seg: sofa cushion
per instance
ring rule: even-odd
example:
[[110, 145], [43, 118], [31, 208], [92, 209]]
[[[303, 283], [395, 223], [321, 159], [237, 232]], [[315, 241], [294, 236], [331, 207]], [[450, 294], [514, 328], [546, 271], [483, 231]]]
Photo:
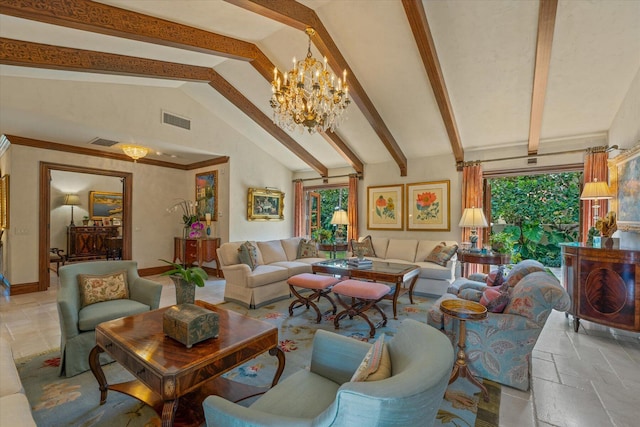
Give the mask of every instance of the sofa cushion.
[[312, 273], [312, 268], [310, 263], [303, 262], [297, 261], [284, 261], [280, 262], [276, 262], [269, 265], [276, 266], [285, 268], [289, 270], [288, 275], [289, 276], [305, 273]]
[[30, 403], [25, 395], [21, 393], [17, 393], [0, 398], [0, 413], [3, 421], [2, 426], [7, 425], [25, 427], [37, 427], [32, 415]]
[[457, 253], [458, 247], [457, 245], [447, 246], [445, 242], [441, 242], [440, 244], [435, 247], [432, 251], [425, 259], [426, 262], [431, 262], [442, 266], [446, 266], [450, 259]]
[[361, 363], [353, 375], [350, 381], [354, 382], [373, 381], [382, 380], [391, 376], [391, 363], [388, 349], [384, 342], [385, 334], [382, 334], [374, 343], [368, 351]]
[[127, 270], [101, 275], [78, 274], [78, 278], [81, 307], [85, 307], [89, 305], [106, 301], [129, 298], [129, 293], [127, 279]]
[[298, 251], [299, 243], [304, 239], [301, 237], [294, 237], [292, 238], [282, 239], [281, 242], [283, 248], [286, 254], [287, 260], [291, 261], [295, 260], [298, 256]]
[[247, 278], [247, 287], [253, 288], [281, 281], [286, 281], [289, 276], [289, 272], [288, 268], [274, 265], [259, 265]]
[[248, 265], [253, 271], [260, 264], [258, 263], [257, 248], [251, 242], [247, 241], [240, 245], [238, 249], [238, 256], [240, 263]]
[[389, 241], [385, 258], [390, 259], [390, 258], [404, 260], [411, 263], [415, 261], [415, 257], [418, 241], [413, 239], [390, 239]]
[[317, 242], [314, 240], [301, 239], [299, 243], [298, 250], [296, 258], [305, 258], [318, 257], [318, 249]]
[[377, 256], [373, 246], [371, 236], [367, 236], [357, 241], [353, 238], [351, 241], [352, 256], [357, 256], [356, 251], [360, 249], [364, 251], [362, 255], [364, 256], [375, 257]]
[[412, 263], [420, 267], [419, 278], [441, 280], [450, 281], [454, 280], [454, 272], [450, 265], [445, 266], [441, 266], [430, 262], [417, 262]]
[[16, 393], [24, 392], [15, 364], [10, 343], [4, 338], [0, 338], [0, 370], [2, 377], [0, 381], [0, 397], [2, 397]]
[[287, 261], [287, 256], [282, 245], [280, 240], [273, 240], [271, 241], [257, 242], [257, 245], [260, 250], [264, 264], [270, 264], [276, 262]]
[[386, 253], [388, 245], [389, 238], [383, 237], [375, 237], [371, 238], [375, 256], [383, 259], [386, 258]]
[[97, 303], [85, 307], [80, 310], [78, 314], [78, 329], [81, 331], [89, 331], [94, 330], [96, 326], [100, 323], [122, 317], [143, 313], [150, 310], [149, 306], [133, 300], [125, 299], [120, 300], [114, 300]]

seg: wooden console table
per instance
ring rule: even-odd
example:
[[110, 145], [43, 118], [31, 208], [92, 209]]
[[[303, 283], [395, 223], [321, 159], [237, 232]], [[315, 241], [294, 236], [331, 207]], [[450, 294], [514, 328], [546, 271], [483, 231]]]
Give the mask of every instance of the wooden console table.
[[488, 253], [474, 252], [459, 250], [457, 254], [459, 260], [462, 264], [462, 276], [467, 278], [467, 264], [471, 263], [487, 265], [504, 265], [510, 263], [510, 254]]
[[201, 239], [176, 237], [174, 239], [174, 255], [173, 260], [174, 264], [178, 260], [185, 264], [190, 265], [197, 261], [198, 266], [202, 267], [204, 262], [216, 261], [216, 276], [220, 277], [219, 261], [217, 255], [217, 249], [220, 245], [220, 238], [199, 238]]
[[638, 281], [640, 277], [640, 251], [636, 250], [596, 248], [575, 243], [561, 244], [563, 281], [565, 288], [571, 297], [571, 306], [568, 312], [574, 319], [574, 331], [578, 331], [580, 318], [612, 327], [631, 331], [640, 332], [640, 285]]
[[119, 233], [119, 226], [69, 226], [67, 240], [67, 260], [98, 258], [103, 258], [107, 256], [109, 247], [107, 245], [108, 239], [112, 237], [118, 237]]

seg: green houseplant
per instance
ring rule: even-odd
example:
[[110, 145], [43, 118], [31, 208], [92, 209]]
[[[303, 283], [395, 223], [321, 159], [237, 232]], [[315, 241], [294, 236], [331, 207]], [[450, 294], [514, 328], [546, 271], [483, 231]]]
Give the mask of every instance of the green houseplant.
[[193, 304], [195, 301], [195, 286], [204, 287], [205, 282], [208, 278], [208, 274], [200, 267], [186, 267], [180, 264], [160, 259], [165, 263], [170, 264], [173, 268], [161, 274], [161, 276], [170, 276], [175, 285], [176, 293], [176, 304], [190, 303]]
[[489, 242], [493, 251], [500, 254], [508, 254], [512, 252], [514, 245], [509, 234], [504, 232], [501, 232], [490, 235]]

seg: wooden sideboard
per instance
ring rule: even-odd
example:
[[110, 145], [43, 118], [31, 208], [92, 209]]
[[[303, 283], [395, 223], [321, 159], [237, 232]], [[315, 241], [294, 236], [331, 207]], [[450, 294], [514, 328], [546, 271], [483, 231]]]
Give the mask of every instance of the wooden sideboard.
[[185, 264], [190, 265], [197, 261], [198, 266], [202, 267], [203, 263], [214, 261], [216, 262], [216, 276], [220, 277], [219, 261], [217, 255], [217, 249], [220, 245], [220, 238], [199, 238], [201, 239], [174, 237], [174, 255], [173, 260], [174, 264], [178, 260]]
[[563, 281], [564, 285], [572, 300], [569, 312], [574, 318], [574, 331], [578, 331], [580, 318], [612, 327], [631, 331], [640, 332], [640, 286], [637, 281], [640, 277], [640, 250], [634, 250], [596, 248], [579, 244], [561, 244]]
[[107, 239], [113, 237], [118, 237], [119, 233], [119, 226], [69, 226], [67, 238], [67, 260], [94, 258], [101, 258], [106, 257], [108, 252]]

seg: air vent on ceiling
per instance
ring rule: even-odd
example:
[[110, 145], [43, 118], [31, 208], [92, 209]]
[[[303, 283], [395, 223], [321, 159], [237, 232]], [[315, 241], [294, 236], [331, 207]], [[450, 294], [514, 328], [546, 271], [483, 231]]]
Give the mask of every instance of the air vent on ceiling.
[[174, 114], [163, 111], [162, 120], [163, 123], [182, 128], [188, 130], [190, 130], [191, 121], [188, 119], [174, 115]]
[[88, 143], [92, 145], [97, 145], [106, 147], [110, 147], [115, 145], [119, 143], [116, 141], [100, 138], [95, 138]]

